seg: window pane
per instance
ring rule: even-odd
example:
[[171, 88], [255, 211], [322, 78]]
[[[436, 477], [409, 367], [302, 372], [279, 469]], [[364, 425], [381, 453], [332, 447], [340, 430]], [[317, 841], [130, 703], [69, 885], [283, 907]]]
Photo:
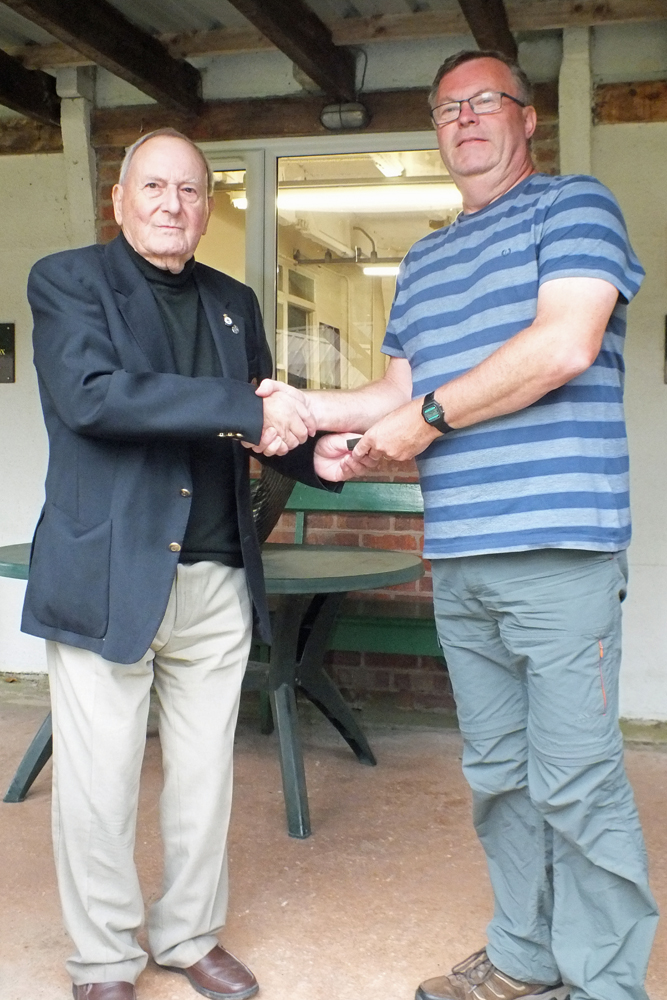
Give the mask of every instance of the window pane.
[[245, 170], [230, 170], [228, 171], [215, 171], [214, 206], [208, 225], [207, 233], [202, 237], [196, 252], [196, 257], [198, 261], [220, 270], [241, 281], [245, 281]]
[[437, 150], [289, 157], [279, 159], [278, 194], [278, 266], [276, 358], [279, 379], [310, 388], [358, 386], [385, 373], [386, 361], [380, 350], [392, 302], [398, 265], [410, 246], [420, 237], [451, 222], [460, 210], [460, 197], [445, 170]]

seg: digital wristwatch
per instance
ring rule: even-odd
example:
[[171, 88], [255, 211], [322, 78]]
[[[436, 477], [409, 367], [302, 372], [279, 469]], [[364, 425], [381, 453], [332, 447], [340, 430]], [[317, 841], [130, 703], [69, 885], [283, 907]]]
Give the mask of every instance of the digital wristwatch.
[[443, 434], [450, 432], [454, 429], [446, 422], [443, 408], [440, 404], [434, 397], [434, 391], [426, 394], [423, 402], [421, 412], [424, 419], [430, 426], [434, 427]]

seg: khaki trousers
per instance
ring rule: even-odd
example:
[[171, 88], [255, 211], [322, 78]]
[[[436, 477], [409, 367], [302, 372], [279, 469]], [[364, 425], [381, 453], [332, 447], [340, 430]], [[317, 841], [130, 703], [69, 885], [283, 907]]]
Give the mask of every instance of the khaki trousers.
[[76, 949], [66, 966], [75, 984], [115, 981], [134, 982], [148, 961], [136, 938], [145, 914], [133, 856], [140, 774], [145, 745], [151, 683], [155, 683], [159, 701], [159, 730], [165, 776], [159, 811], [165, 856], [162, 895], [150, 908], [147, 923], [150, 949], [157, 963], [182, 967], [193, 965], [218, 943], [216, 933], [224, 925], [227, 905], [226, 841], [232, 797], [232, 755], [241, 684], [249, 652], [252, 618], [244, 571], [209, 562], [178, 566], [165, 616], [147, 654], [131, 665], [109, 662], [93, 652], [47, 641], [54, 730], [53, 814], [54, 853], [65, 925]]

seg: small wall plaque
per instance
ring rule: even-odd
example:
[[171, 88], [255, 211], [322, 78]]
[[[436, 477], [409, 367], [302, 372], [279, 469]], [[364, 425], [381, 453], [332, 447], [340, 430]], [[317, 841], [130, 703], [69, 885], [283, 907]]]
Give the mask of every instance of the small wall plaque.
[[15, 383], [15, 323], [0, 323], [0, 383]]

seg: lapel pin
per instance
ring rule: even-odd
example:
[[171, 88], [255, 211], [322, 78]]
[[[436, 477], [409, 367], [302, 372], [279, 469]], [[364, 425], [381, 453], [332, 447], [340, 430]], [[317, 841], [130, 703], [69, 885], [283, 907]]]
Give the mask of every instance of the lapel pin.
[[229, 315], [225, 314], [223, 314], [223, 321], [227, 326], [231, 326], [233, 325], [233, 321]]
[[232, 331], [234, 334], [238, 334], [239, 332], [239, 327], [235, 324], [233, 325], [232, 326]]

